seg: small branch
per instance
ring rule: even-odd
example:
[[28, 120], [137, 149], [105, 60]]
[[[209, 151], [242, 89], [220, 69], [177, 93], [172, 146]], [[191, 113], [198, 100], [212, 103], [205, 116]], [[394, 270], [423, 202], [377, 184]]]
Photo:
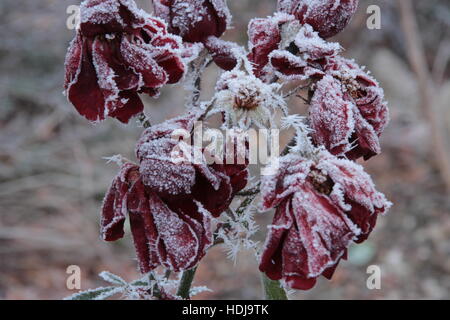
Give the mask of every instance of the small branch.
[[192, 269], [184, 271], [181, 279], [177, 293], [177, 295], [184, 299], [190, 299], [190, 291], [192, 283], [194, 279], [197, 268], [197, 267], [192, 268]]

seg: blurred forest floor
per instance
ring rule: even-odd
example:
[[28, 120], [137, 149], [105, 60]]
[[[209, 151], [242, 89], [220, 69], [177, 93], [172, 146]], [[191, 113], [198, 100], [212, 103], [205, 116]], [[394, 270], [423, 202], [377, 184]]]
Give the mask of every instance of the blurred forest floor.
[[[111, 119], [95, 127], [79, 116], [62, 95], [63, 65], [66, 48], [75, 31], [66, 29], [66, 6], [80, 3], [75, 0], [1, 0], [0, 6], [0, 299], [60, 299], [73, 293], [66, 288], [66, 266], [79, 265], [82, 270], [82, 290], [104, 285], [97, 275], [101, 270], [108, 270], [130, 281], [138, 278], [132, 245], [129, 235], [116, 243], [104, 243], [99, 238], [99, 210], [103, 196], [117, 170], [115, 164], [107, 164], [103, 157], [120, 154], [133, 158], [133, 148], [142, 128], [132, 124], [126, 127]], [[450, 200], [435, 165], [428, 124], [422, 113], [417, 80], [408, 63], [406, 46], [395, 1], [375, 1], [361, 0], [358, 13], [350, 25], [337, 39], [346, 50], [345, 55], [368, 67], [384, 88], [390, 104], [392, 120], [382, 139], [383, 154], [364, 164], [373, 177], [378, 187], [395, 204], [389, 215], [380, 218], [372, 237], [365, 244], [352, 247], [349, 260], [341, 263], [332, 282], [323, 280], [311, 291], [293, 293], [293, 299], [448, 299], [450, 290]], [[417, 17], [435, 92], [433, 106], [442, 126], [446, 144], [450, 143], [450, 1], [415, 1]], [[260, 299], [261, 293], [257, 265], [250, 253], [241, 253], [235, 266], [221, 248], [213, 248], [200, 266], [195, 284], [208, 286], [214, 292], [202, 294], [199, 298], [218, 299]], [[226, 38], [246, 43], [246, 27], [251, 17], [270, 15], [275, 6], [276, 0], [228, 0], [235, 16], [234, 29], [227, 32]], [[146, 99], [147, 111], [154, 123], [182, 112], [185, 93], [181, 90], [163, 91], [159, 100]], [[382, 7], [382, 30], [366, 29], [366, 7], [376, 3]], [[366, 289], [367, 265], [380, 265], [382, 273], [382, 290]], [[217, 71], [213, 69], [208, 72], [206, 95], [211, 91]], [[291, 100], [292, 110], [304, 110], [299, 100]], [[257, 217], [263, 223], [270, 221], [270, 214]], [[137, 1], [145, 8], [149, 1]]]

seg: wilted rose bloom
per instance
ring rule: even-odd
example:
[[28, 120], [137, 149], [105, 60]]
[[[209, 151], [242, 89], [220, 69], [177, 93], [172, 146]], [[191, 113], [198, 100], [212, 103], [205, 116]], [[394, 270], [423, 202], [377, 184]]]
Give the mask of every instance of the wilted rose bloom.
[[196, 43], [203, 43], [205, 47], [211, 54], [215, 63], [221, 68], [225, 70], [231, 70], [237, 65], [237, 59], [233, 49], [237, 46], [233, 43], [218, 39], [226, 30], [231, 20], [231, 15], [225, 0], [153, 0], [155, 14], [163, 19], [168, 23], [169, 31], [182, 37], [185, 42]]
[[379, 139], [389, 120], [389, 114], [383, 91], [377, 82], [352, 61], [341, 57], [336, 57], [329, 60], [326, 69], [327, 75], [316, 84], [316, 88], [311, 101], [310, 111], [311, 126], [313, 130], [312, 137], [317, 144], [323, 145], [332, 153], [336, 155], [344, 155], [350, 159], [356, 159], [363, 156], [366, 160], [381, 152]]
[[367, 239], [375, 225], [378, 215], [386, 213], [391, 205], [381, 193], [377, 192], [369, 175], [364, 172], [362, 167], [351, 161], [337, 158], [322, 150], [313, 161], [296, 154], [288, 155], [281, 159], [278, 173], [274, 176], [262, 177], [262, 205], [265, 210], [276, 207], [276, 212], [267, 237], [259, 268], [271, 279], [276, 280], [283, 279], [291, 288], [305, 290], [312, 288], [315, 284], [318, 277], [322, 275], [327, 278], [331, 278], [341, 258], [346, 259], [347, 249], [352, 241], [359, 243]]
[[185, 42], [204, 42], [209, 36], [219, 37], [224, 33], [230, 21], [231, 16], [225, 0], [153, 0], [154, 7], [156, 15], [164, 19], [168, 24], [170, 32], [181, 36]]
[[326, 39], [335, 35], [342, 31], [348, 24], [356, 11], [358, 4], [358, 0], [278, 0], [278, 11], [294, 15], [300, 23], [310, 25], [318, 32], [321, 37]]
[[143, 105], [137, 93], [146, 93], [152, 96], [157, 95], [159, 88], [168, 83], [176, 83], [183, 77], [185, 67], [180, 55], [182, 50], [181, 39], [168, 33], [164, 22], [157, 18], [152, 17], [137, 8], [134, 2], [130, 0], [87, 0], [81, 4], [81, 23], [75, 39], [71, 42], [66, 58], [66, 68], [65, 83], [66, 95], [80, 114], [92, 121], [100, 121], [110, 116], [126, 123], [130, 118], [143, 111]]
[[305, 80], [313, 78], [321, 78], [324, 74], [324, 68], [327, 62], [327, 59], [336, 55], [340, 52], [341, 48], [338, 43], [328, 42], [319, 37], [318, 33], [312, 29], [310, 25], [299, 26], [291, 25], [297, 31], [293, 43], [291, 43], [291, 50], [275, 50], [269, 55], [270, 63], [274, 70], [276, 75], [282, 79], [287, 81], [294, 80]]
[[[130, 224], [141, 272], [145, 273], [161, 265], [177, 272], [191, 268], [196, 265], [206, 252], [212, 241], [212, 235], [210, 221], [212, 215], [217, 216], [227, 209], [236, 193], [245, 187], [248, 175], [246, 165], [231, 164], [223, 165], [208, 165], [204, 163], [197, 164], [175, 161], [178, 157], [173, 158], [177, 142], [170, 138], [174, 130], [180, 129], [191, 130], [196, 115], [192, 114], [174, 119], [146, 130], [137, 146], [137, 154], [141, 165], [125, 164], [115, 179], [105, 199], [103, 207], [102, 232], [104, 240], [113, 241], [122, 237], [125, 217], [129, 216]], [[180, 150], [189, 150], [190, 145], [185, 144], [186, 148]]]

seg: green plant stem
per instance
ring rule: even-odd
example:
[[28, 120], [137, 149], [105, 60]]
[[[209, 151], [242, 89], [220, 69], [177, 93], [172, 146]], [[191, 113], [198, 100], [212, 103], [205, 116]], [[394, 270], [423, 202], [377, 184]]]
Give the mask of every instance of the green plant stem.
[[263, 273], [261, 273], [261, 277], [264, 291], [264, 295], [266, 300], [288, 300], [285, 290], [282, 288], [279, 281], [275, 281], [270, 279]]
[[191, 287], [197, 268], [197, 267], [192, 268], [192, 269], [184, 271], [178, 288], [177, 295], [184, 299], [190, 299], [190, 291]]

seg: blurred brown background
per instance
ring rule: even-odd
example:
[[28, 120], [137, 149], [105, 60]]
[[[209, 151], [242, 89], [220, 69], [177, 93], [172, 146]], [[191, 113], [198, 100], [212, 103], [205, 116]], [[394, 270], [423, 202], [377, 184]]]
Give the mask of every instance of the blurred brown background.
[[[131, 281], [138, 277], [134, 256], [134, 250], [129, 237], [110, 245], [99, 240], [99, 209], [104, 193], [117, 169], [114, 164], [106, 164], [103, 157], [120, 153], [133, 159], [134, 144], [142, 130], [133, 123], [126, 127], [111, 119], [95, 127], [79, 116], [62, 95], [63, 65], [66, 48], [75, 32], [66, 28], [66, 7], [80, 2], [75, 0], [1, 0], [0, 5], [0, 299], [60, 299], [73, 293], [66, 288], [66, 267], [73, 264], [82, 268], [82, 289], [105, 285], [96, 275], [106, 269]], [[364, 164], [377, 185], [395, 204], [389, 215], [381, 218], [371, 238], [365, 244], [352, 247], [349, 260], [341, 263], [332, 282], [321, 280], [312, 291], [295, 293], [293, 299], [448, 299], [450, 290], [450, 198], [445, 182], [450, 186], [450, 181], [447, 173], [450, 127], [450, 0], [413, 1], [415, 15], [399, 10], [398, 1], [361, 0], [358, 12], [351, 24], [337, 39], [346, 50], [345, 55], [368, 67], [383, 86], [390, 104], [392, 120], [382, 139], [383, 154]], [[199, 297], [210, 299], [260, 299], [261, 291], [256, 263], [250, 253], [241, 253], [235, 267], [220, 248], [213, 248], [201, 264], [196, 280], [198, 285], [206, 285], [214, 291]], [[228, 0], [234, 16], [234, 29], [227, 32], [226, 38], [246, 43], [246, 27], [251, 17], [271, 15], [275, 7], [276, 0]], [[159, 100], [146, 99], [147, 112], [155, 123], [182, 112], [185, 93], [181, 90], [164, 90]], [[367, 290], [366, 285], [366, 267], [373, 264], [380, 266], [382, 271], [382, 290]], [[370, 30], [366, 27], [367, 7], [373, 4], [380, 5], [382, 14], [382, 30]], [[210, 93], [217, 70], [208, 71]], [[300, 102], [292, 100], [292, 110], [301, 109]], [[410, 28], [415, 19], [418, 25], [419, 33]], [[149, 7], [148, 1], [137, 1], [144, 9]], [[263, 223], [268, 223], [269, 215], [257, 218]]]

